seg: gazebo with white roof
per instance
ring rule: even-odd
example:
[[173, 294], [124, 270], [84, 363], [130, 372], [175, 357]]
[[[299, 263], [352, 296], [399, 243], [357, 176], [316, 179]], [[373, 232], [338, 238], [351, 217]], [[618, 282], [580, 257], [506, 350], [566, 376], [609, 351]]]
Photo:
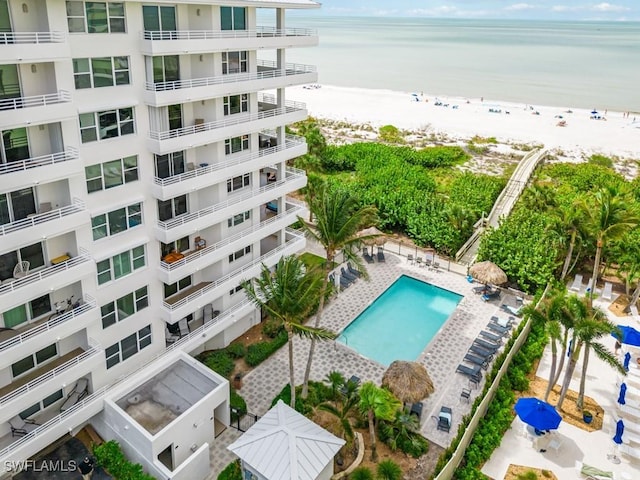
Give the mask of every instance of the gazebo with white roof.
[[227, 447], [232, 452], [240, 458], [244, 477], [259, 480], [329, 480], [333, 474], [333, 460], [335, 455], [346, 442], [332, 434], [280, 401], [260, 419], [236, 441]]

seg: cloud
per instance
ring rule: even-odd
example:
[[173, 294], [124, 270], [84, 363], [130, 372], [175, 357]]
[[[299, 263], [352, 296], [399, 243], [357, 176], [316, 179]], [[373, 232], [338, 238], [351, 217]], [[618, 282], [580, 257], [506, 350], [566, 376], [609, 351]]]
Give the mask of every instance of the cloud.
[[591, 10], [602, 12], [620, 12], [629, 11], [630, 8], [623, 6], [610, 4], [605, 2], [598, 4], [591, 7]]
[[581, 7], [573, 6], [559, 5], [555, 5], [557, 6], [552, 6], [551, 11], [554, 12], [565, 12], [576, 11], [581, 9]]
[[406, 12], [406, 14], [414, 16], [435, 17], [462, 17], [466, 18], [471, 17], [482, 17], [490, 15], [493, 12], [486, 10], [471, 10], [461, 9], [455, 6], [447, 5], [442, 5], [433, 8], [427, 9], [424, 8], [412, 9]]
[[505, 10], [510, 11], [521, 11], [535, 9], [536, 7], [537, 6], [525, 3], [518, 3], [505, 7]]

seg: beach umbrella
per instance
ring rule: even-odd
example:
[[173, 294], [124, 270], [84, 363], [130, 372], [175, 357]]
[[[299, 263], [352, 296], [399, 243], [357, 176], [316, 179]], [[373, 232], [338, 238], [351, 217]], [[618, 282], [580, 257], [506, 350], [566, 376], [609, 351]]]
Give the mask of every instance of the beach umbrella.
[[415, 362], [395, 360], [387, 369], [382, 378], [382, 386], [386, 387], [400, 400], [404, 403], [414, 403], [426, 398], [435, 391], [433, 383], [425, 367], [419, 363]]
[[598, 114], [598, 111], [594, 109], [594, 110], [591, 111], [591, 114]]
[[623, 366], [625, 370], [625, 371], [629, 371], [629, 365], [631, 357], [631, 353], [627, 352], [624, 357], [624, 361]]
[[623, 443], [622, 436], [624, 432], [624, 424], [622, 420], [618, 420], [616, 424], [616, 432], [614, 438], [613, 436], [613, 441], [618, 445]]
[[519, 418], [525, 423], [539, 430], [548, 430], [557, 429], [562, 419], [553, 406], [543, 401], [533, 397], [525, 397], [518, 400], [514, 408]]
[[386, 238], [384, 237], [384, 233], [378, 229], [374, 226], [360, 231], [357, 236], [362, 239], [362, 243], [366, 245], [382, 245], [386, 242]]
[[622, 405], [623, 405], [627, 402], [625, 402], [625, 397], [627, 389], [627, 387], [626, 383], [622, 383], [620, 387], [620, 391], [619, 396], [617, 402]]
[[489, 261], [484, 261], [472, 265], [469, 269], [469, 274], [474, 278], [482, 283], [498, 285], [505, 283], [508, 279], [504, 271], [494, 263]]
[[640, 346], [640, 332], [632, 327], [628, 326], [619, 326], [612, 334], [613, 337], [617, 339], [620, 343], [625, 344], [636, 346]]

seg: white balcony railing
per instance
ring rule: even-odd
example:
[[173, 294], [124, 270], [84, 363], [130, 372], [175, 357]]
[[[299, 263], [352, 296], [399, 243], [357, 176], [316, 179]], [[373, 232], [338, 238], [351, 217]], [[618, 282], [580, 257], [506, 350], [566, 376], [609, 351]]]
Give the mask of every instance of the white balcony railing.
[[20, 220], [6, 224], [0, 225], [0, 236], [6, 235], [10, 233], [34, 226], [53, 220], [62, 218], [85, 210], [85, 204], [80, 199], [74, 198], [72, 200], [72, 204], [40, 214], [36, 214]]
[[286, 178], [260, 188], [255, 190], [251, 190], [233, 197], [223, 202], [218, 203], [209, 207], [165, 221], [158, 221], [157, 225], [162, 231], [167, 231], [203, 217], [210, 215], [225, 208], [256, 196], [257, 195], [274, 190], [297, 179], [306, 176], [304, 171], [289, 167], [286, 170]]
[[62, 43], [66, 41], [67, 35], [63, 32], [52, 31], [50, 32], [0, 32], [0, 45], [5, 44], [35, 44], [58, 43]]
[[12, 110], [32, 107], [52, 105], [62, 103], [71, 102], [71, 96], [69, 92], [64, 90], [62, 90], [56, 93], [26, 97], [20, 97], [0, 100], [0, 110]]
[[188, 255], [177, 261], [170, 263], [160, 262], [161, 269], [169, 272], [198, 261], [203, 257], [225, 246], [254, 233], [280, 220], [285, 217], [295, 213], [299, 213], [303, 211], [303, 207], [297, 205], [292, 207], [277, 215], [257, 224], [234, 235], [228, 237], [210, 246]]
[[155, 41], [160, 40], [208, 40], [223, 39], [246, 38], [283, 37], [300, 37], [317, 36], [317, 29], [294, 28], [278, 29], [274, 27], [259, 27], [255, 30], [236, 30], [214, 31], [195, 30], [191, 31], [145, 31], [141, 32], [142, 39]]
[[30, 273], [26, 276], [9, 283], [4, 282], [0, 287], [0, 295], [15, 291], [21, 288], [59, 273], [70, 270], [79, 265], [91, 261], [92, 259], [88, 251], [83, 248], [79, 248], [79, 255], [59, 264], [50, 266], [41, 270]]
[[293, 244], [302, 240], [305, 237], [297, 231], [287, 228], [286, 232], [294, 238], [279, 246], [240, 268], [231, 272], [215, 281], [208, 284], [199, 290], [172, 304], [163, 301], [163, 305], [167, 310], [172, 311], [182, 307], [196, 300], [204, 295], [208, 292], [216, 288], [234, 278], [240, 276], [247, 271], [252, 269], [266, 260], [270, 257], [278, 254]]
[[237, 83], [248, 81], [268, 79], [287, 76], [299, 75], [316, 72], [315, 66], [299, 64], [286, 64], [284, 70], [277, 69], [277, 62], [260, 61], [258, 66], [267, 66], [275, 69], [254, 73], [245, 73], [231, 74], [212, 77], [155, 83], [151, 82], [145, 82], [146, 90], [153, 91], [169, 91], [181, 89]]
[[4, 341], [0, 342], [0, 354], [7, 349], [20, 345], [33, 338], [43, 333], [48, 332], [60, 325], [78, 317], [97, 306], [95, 299], [87, 294], [84, 297], [84, 303], [72, 310], [56, 317], [33, 328], [27, 330], [22, 333]]
[[44, 383], [53, 379], [72, 368], [78, 365], [85, 360], [97, 354], [102, 350], [99, 345], [90, 339], [90, 348], [85, 351], [81, 354], [47, 372], [5, 395], [0, 398], [0, 407], [20, 396], [31, 391]]
[[72, 147], [68, 147], [64, 152], [50, 154], [18, 161], [14, 161], [0, 164], [0, 175], [5, 174], [28, 170], [34, 168], [45, 166], [54, 165], [63, 162], [78, 159], [78, 150]]
[[259, 151], [244, 155], [234, 156], [232, 160], [202, 167], [177, 175], [165, 178], [154, 177], [154, 184], [164, 187], [182, 182], [206, 175], [227, 168], [244, 163], [252, 161], [265, 156], [296, 147], [305, 143], [304, 138], [291, 135], [287, 135], [284, 145], [260, 149]]
[[285, 106], [266, 110], [255, 113], [237, 114], [231, 115], [226, 118], [219, 120], [162, 132], [150, 131], [149, 137], [154, 140], [165, 140], [203, 132], [250, 122], [304, 110], [306, 109], [306, 105], [301, 102], [297, 102], [287, 101]]

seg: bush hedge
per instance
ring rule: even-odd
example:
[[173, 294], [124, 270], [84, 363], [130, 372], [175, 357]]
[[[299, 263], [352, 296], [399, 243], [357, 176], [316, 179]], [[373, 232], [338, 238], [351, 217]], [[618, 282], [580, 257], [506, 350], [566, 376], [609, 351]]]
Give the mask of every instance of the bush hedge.
[[235, 460], [222, 470], [222, 472], [218, 475], [217, 480], [243, 480], [242, 475], [242, 471], [240, 465], [240, 460]]
[[288, 339], [288, 333], [283, 329], [276, 337], [269, 341], [259, 342], [251, 345], [247, 348], [247, 352], [245, 358], [246, 363], [251, 366], [256, 366], [265, 360], [274, 353], [281, 347], [287, 343]]
[[247, 413], [247, 407], [246, 402], [242, 396], [235, 391], [232, 387], [230, 390], [230, 407], [238, 412], [236, 414], [232, 409], [231, 420], [233, 422]]
[[229, 378], [235, 367], [235, 363], [234, 360], [226, 349], [222, 349], [206, 353], [208, 354], [203, 358], [203, 363], [212, 370], [225, 378]]
[[115, 440], [111, 440], [100, 445], [93, 445], [93, 453], [96, 459], [96, 463], [103, 468], [117, 480], [154, 480], [154, 477], [144, 472], [141, 465], [130, 462], [125, 456], [119, 444]]
[[[296, 386], [296, 401], [295, 410], [304, 415], [308, 414], [318, 405], [331, 399], [333, 394], [330, 387], [321, 382], [309, 381], [308, 390], [308, 395], [306, 399], [302, 399], [300, 394], [302, 390], [302, 385]], [[276, 406], [274, 405], [281, 399], [285, 404], [290, 405], [291, 399], [291, 393], [290, 386], [288, 383], [271, 402], [271, 407]]]

